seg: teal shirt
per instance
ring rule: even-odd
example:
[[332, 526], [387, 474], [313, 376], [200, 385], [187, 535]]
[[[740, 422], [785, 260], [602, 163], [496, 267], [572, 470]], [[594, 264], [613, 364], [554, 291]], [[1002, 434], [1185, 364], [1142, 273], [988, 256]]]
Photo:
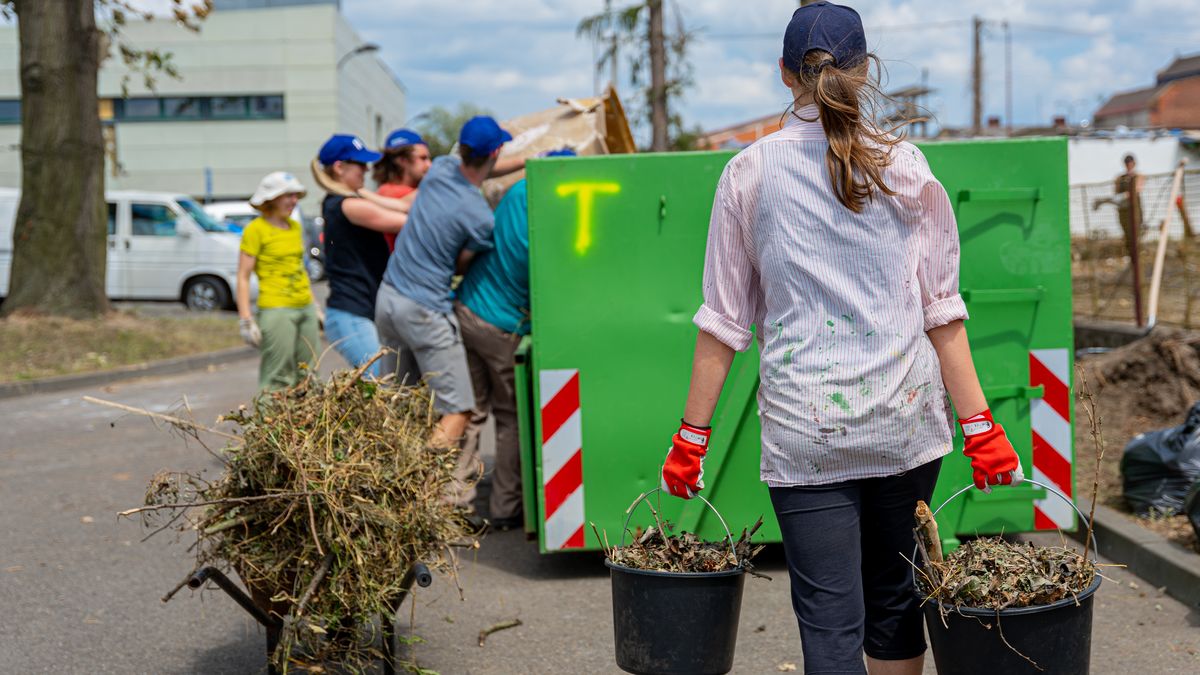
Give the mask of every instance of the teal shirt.
[[530, 333], [529, 308], [529, 247], [526, 179], [522, 179], [513, 185], [495, 210], [494, 249], [483, 253], [472, 263], [458, 291], [459, 300], [479, 317], [506, 332], [526, 335]]

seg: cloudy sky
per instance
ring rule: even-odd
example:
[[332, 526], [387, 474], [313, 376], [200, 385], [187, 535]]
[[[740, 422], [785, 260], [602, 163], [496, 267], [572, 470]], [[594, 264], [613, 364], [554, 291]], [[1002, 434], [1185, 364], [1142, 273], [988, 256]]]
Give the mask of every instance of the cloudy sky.
[[[1004, 20], [1011, 23], [1014, 120], [1019, 124], [1045, 122], [1058, 113], [1084, 120], [1110, 93], [1152, 84], [1154, 74], [1179, 54], [1200, 53], [1200, 17], [1195, 0], [863, 0], [849, 3], [862, 13], [870, 46], [883, 60], [890, 89], [918, 83], [927, 68], [930, 86], [937, 90], [929, 102], [939, 121], [950, 126], [969, 123], [971, 17], [977, 15], [988, 21], [984, 41], [985, 115], [1004, 115]], [[364, 39], [381, 44], [381, 55], [409, 89], [411, 117], [434, 105], [449, 106], [468, 100], [506, 117], [546, 107], [559, 96], [585, 96], [593, 93], [593, 45], [574, 35], [579, 19], [602, 10], [604, 0], [342, 0], [342, 10]], [[785, 109], [789, 95], [778, 82], [776, 67], [783, 29], [797, 3], [793, 0], [667, 0], [670, 30], [676, 4], [686, 26], [699, 34], [691, 55], [696, 83], [681, 104], [685, 123], [711, 129]], [[631, 95], [627, 81], [621, 89], [625, 99]], [[615, 7], [625, 6], [630, 0], [614, 0]]]

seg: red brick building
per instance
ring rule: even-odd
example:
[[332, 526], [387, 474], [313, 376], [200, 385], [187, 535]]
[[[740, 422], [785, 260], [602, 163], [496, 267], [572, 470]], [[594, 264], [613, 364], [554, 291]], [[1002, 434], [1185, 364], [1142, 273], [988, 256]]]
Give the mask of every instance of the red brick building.
[[696, 146], [698, 150], [740, 149], [749, 145], [755, 141], [780, 129], [784, 114], [774, 114], [709, 132], [697, 139]]
[[1120, 126], [1135, 128], [1171, 128], [1200, 129], [1200, 54], [1178, 58], [1165, 69], [1159, 72], [1154, 86], [1113, 95], [1093, 116], [1095, 128], [1110, 129]]

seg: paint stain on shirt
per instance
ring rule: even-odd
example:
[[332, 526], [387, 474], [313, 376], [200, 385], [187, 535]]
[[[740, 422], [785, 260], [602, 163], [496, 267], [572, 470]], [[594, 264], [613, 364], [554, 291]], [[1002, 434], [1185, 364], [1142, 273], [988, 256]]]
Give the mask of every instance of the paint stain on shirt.
[[844, 412], [851, 412], [852, 410], [851, 406], [843, 394], [839, 392], [835, 392], [829, 396], [830, 400], [841, 408]]

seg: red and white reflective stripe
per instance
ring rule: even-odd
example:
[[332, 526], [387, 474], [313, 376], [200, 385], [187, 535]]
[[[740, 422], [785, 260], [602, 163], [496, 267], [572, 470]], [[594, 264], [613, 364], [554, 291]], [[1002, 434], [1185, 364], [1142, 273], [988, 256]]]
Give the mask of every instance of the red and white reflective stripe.
[[[1031, 419], [1033, 450], [1033, 479], [1055, 486], [1064, 495], [1073, 498], [1070, 376], [1071, 356], [1069, 349], [1042, 349], [1030, 351], [1030, 382], [1032, 386], [1043, 385], [1045, 392], [1043, 398], [1031, 400]], [[1074, 525], [1075, 515], [1071, 505], [1054, 495], [1049, 495], [1046, 499], [1034, 501], [1035, 529], [1069, 529]]]
[[584, 497], [582, 471], [581, 416], [578, 370], [544, 370], [539, 372], [540, 382], [540, 404], [542, 427], [542, 485], [544, 496], [544, 537], [545, 547], [552, 550], [584, 547]]

